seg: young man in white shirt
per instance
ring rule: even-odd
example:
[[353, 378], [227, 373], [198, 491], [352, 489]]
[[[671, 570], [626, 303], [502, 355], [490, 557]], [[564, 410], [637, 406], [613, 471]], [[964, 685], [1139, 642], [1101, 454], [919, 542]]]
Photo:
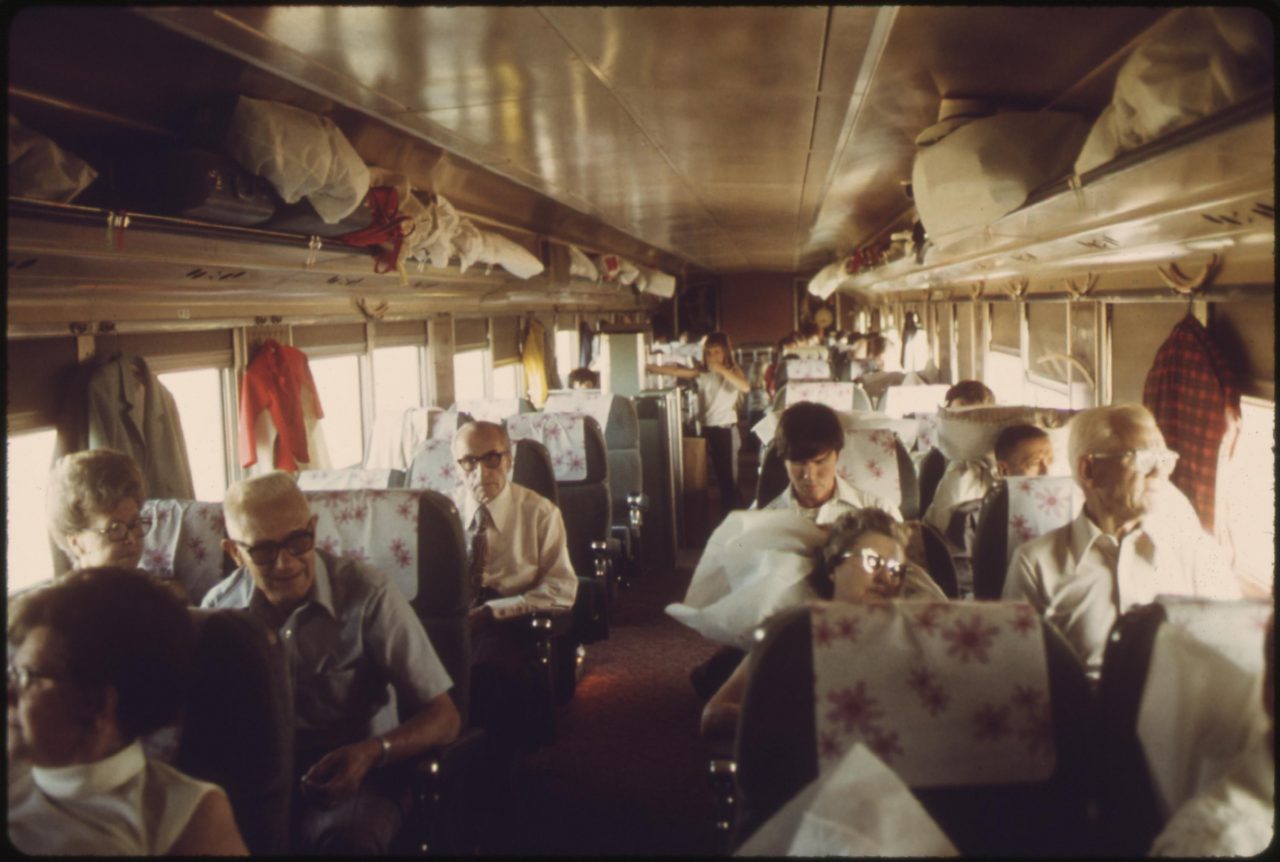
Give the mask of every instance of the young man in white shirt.
[[780, 418], [773, 445], [785, 464], [790, 484], [783, 493], [762, 507], [769, 510], [790, 509], [821, 526], [829, 525], [845, 512], [868, 507], [879, 508], [901, 521], [899, 508], [885, 498], [853, 487], [836, 474], [839, 454], [845, 443], [845, 433], [839, 416], [828, 406], [812, 402], [800, 402], [787, 408]]
[[1219, 599], [1239, 598], [1240, 591], [1224, 551], [1202, 530], [1190, 529], [1186, 519], [1161, 514], [1157, 503], [1178, 456], [1169, 450], [1151, 414], [1142, 405], [1129, 404], [1085, 410], [1072, 421], [1069, 451], [1075, 477], [1085, 496], [1082, 511], [1073, 522], [1017, 547], [1010, 562], [1002, 598], [1028, 601], [1061, 630], [1095, 678], [1100, 671], [1106, 638], [1118, 614], [1134, 606], [1149, 603], [1159, 594], [1189, 595]]

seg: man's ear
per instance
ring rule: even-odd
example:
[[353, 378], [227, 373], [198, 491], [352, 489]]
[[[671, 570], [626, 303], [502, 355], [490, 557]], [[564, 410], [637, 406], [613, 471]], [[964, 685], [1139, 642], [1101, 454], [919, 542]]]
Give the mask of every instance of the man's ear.
[[80, 532], [64, 534], [68, 548], [71, 553], [71, 563], [76, 564], [79, 558], [83, 556], [83, 550]]
[[225, 553], [239, 566], [243, 567], [245, 564], [240, 554], [240, 548], [234, 541], [228, 538], [223, 538], [220, 544]]
[[1087, 456], [1081, 456], [1077, 462], [1076, 479], [1078, 484], [1083, 488], [1092, 487], [1092, 477], [1093, 461]]
[[998, 475], [1003, 478], [1007, 478], [1010, 474], [1008, 465], [1006, 461], [1001, 460], [997, 462]]

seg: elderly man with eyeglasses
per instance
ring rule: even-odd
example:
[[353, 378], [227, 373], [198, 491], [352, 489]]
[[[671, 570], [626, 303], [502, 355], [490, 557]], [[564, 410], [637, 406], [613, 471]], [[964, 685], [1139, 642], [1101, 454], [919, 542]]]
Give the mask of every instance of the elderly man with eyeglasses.
[[1085, 496], [1082, 511], [1074, 521], [1016, 548], [1004, 584], [1003, 599], [1029, 601], [1066, 636], [1094, 677], [1100, 671], [1106, 638], [1119, 613], [1168, 593], [1218, 599], [1239, 598], [1240, 589], [1225, 553], [1190, 517], [1178, 517], [1177, 491], [1166, 481], [1177, 463], [1177, 454], [1168, 449], [1151, 413], [1140, 405], [1126, 404], [1084, 411], [1071, 422], [1069, 453], [1076, 481]]
[[[461, 718], [447, 692], [453, 685], [416, 614], [388, 576], [354, 559], [335, 557], [315, 546], [316, 519], [291, 476], [276, 472], [238, 482], [229, 487], [223, 503], [228, 536], [222, 546], [239, 567], [203, 597], [203, 608], [245, 608], [280, 636], [293, 680], [295, 723], [295, 768], [301, 778], [295, 798], [294, 850], [301, 853], [376, 855], [387, 852], [401, 825], [406, 788], [398, 776], [381, 768], [457, 739]], [[387, 730], [388, 685], [394, 690], [399, 714], [412, 716]]]
[[[502, 620], [524, 616], [540, 610], [570, 610], [579, 585], [568, 554], [566, 529], [559, 509], [542, 495], [509, 481], [513, 458], [509, 437], [503, 425], [475, 420], [457, 429], [451, 447], [465, 481], [454, 496], [468, 540], [469, 566], [474, 586], [473, 631], [487, 620]], [[473, 656], [478, 662], [486, 656], [476, 655], [473, 643]]]

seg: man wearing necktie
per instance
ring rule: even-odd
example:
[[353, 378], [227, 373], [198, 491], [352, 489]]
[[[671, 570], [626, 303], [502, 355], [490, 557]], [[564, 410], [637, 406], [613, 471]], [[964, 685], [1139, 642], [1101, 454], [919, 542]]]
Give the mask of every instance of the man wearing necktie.
[[515, 648], [489, 623], [525, 616], [540, 610], [571, 610], [579, 582], [572, 568], [567, 547], [567, 536], [561, 513], [554, 504], [537, 493], [509, 481], [512, 457], [510, 440], [503, 425], [486, 422], [470, 422], [457, 431], [451, 447], [465, 481], [453, 498], [467, 532], [474, 601], [471, 613], [474, 663], [497, 660]]

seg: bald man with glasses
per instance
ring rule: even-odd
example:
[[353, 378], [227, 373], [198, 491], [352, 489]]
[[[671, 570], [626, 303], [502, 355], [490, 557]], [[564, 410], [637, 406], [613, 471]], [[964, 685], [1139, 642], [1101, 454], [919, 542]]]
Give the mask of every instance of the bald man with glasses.
[[1240, 587], [1224, 550], [1205, 533], [1194, 518], [1178, 513], [1178, 493], [1167, 481], [1177, 462], [1177, 454], [1168, 449], [1151, 413], [1138, 404], [1088, 409], [1074, 418], [1070, 433], [1069, 451], [1075, 478], [1085, 497], [1081, 513], [1073, 522], [1019, 546], [1013, 554], [1003, 589], [1003, 599], [1029, 601], [1063, 632], [1095, 678], [1100, 669], [1107, 636], [1118, 614], [1167, 594], [1219, 599], [1240, 598]]
[[[414, 610], [386, 575], [354, 559], [335, 557], [315, 547], [316, 522], [305, 497], [288, 474], [276, 472], [234, 483], [227, 491], [223, 506], [228, 536], [222, 546], [239, 567], [204, 596], [202, 608], [245, 608], [280, 636], [293, 684], [295, 721], [295, 765], [299, 778], [294, 799], [294, 851], [301, 853], [377, 855], [386, 853], [400, 828], [407, 790], [402, 778], [381, 768], [457, 739], [461, 720], [448, 691], [453, 685]], [[388, 687], [394, 690], [399, 714], [411, 716], [397, 724], [389, 706]]]
[[[473, 631], [487, 620], [502, 620], [524, 616], [540, 610], [571, 610], [579, 584], [568, 554], [566, 529], [559, 509], [543, 496], [508, 480], [513, 461], [511, 442], [505, 428], [498, 423], [471, 421], [457, 430], [451, 448], [465, 481], [454, 496], [469, 543], [469, 565], [474, 584]], [[473, 658], [483, 661], [483, 653]]]

